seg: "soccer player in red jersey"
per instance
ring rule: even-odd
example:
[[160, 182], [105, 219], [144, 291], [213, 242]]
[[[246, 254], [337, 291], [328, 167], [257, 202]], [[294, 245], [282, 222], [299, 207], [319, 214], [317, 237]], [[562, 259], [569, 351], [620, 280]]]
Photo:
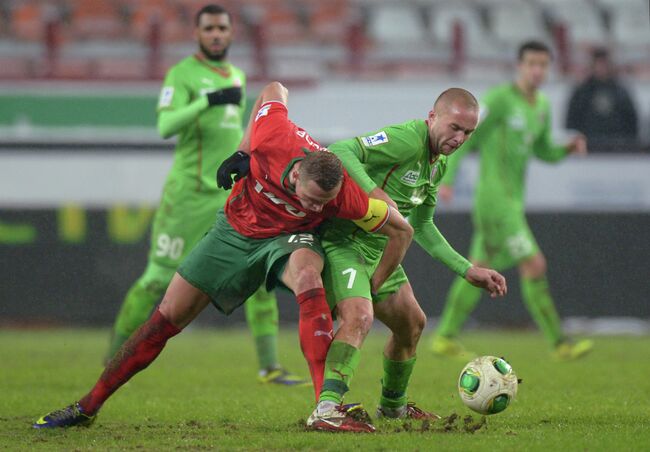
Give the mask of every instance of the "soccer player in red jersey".
[[[274, 82], [265, 87], [256, 102], [239, 152], [228, 159], [220, 169], [219, 183], [229, 188], [231, 174], [236, 174], [237, 182], [215, 224], [178, 268], [161, 303], [149, 319], [123, 345], [109, 362], [93, 389], [78, 402], [43, 416], [34, 425], [35, 429], [91, 424], [104, 401], [135, 374], [149, 365], [163, 349], [168, 339], [179, 333], [210, 303], [225, 314], [229, 314], [243, 303], [264, 282], [269, 290], [280, 283], [296, 295], [299, 306], [299, 332], [301, 347], [309, 366], [317, 398], [321, 389], [326, 355], [332, 339], [332, 320], [321, 278], [324, 254], [314, 230], [324, 219], [336, 217], [352, 220], [362, 229], [387, 235], [387, 244], [373, 279], [377, 289], [400, 263], [412, 239], [413, 230], [403, 217], [384, 201], [369, 198], [345, 172], [339, 159], [316, 142], [305, 132], [288, 119], [287, 101], [288, 92], [280, 83]], [[370, 424], [355, 419], [342, 407], [336, 421], [342, 431], [375, 431]]]

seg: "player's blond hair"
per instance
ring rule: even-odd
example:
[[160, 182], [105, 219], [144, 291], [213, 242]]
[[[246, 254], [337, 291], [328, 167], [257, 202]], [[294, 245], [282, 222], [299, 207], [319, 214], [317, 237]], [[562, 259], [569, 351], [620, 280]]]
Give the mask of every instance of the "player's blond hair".
[[341, 160], [333, 153], [326, 151], [318, 151], [314, 152], [308, 152], [303, 160], [302, 160], [298, 171], [301, 179], [306, 180], [306, 179], [313, 180], [323, 190], [327, 192], [331, 191], [339, 185], [343, 178], [343, 166]]

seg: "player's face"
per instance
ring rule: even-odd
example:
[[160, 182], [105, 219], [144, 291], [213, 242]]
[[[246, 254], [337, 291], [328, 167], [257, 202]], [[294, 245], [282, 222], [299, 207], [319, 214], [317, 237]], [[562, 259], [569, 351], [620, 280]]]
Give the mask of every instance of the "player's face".
[[296, 195], [304, 209], [315, 212], [321, 212], [326, 204], [336, 198], [340, 190], [342, 184], [341, 183], [331, 191], [325, 191], [319, 187], [315, 181], [309, 179], [302, 181], [299, 175], [296, 187]]
[[223, 60], [227, 55], [228, 50], [233, 38], [233, 31], [228, 14], [211, 14], [205, 13], [200, 16], [199, 23], [195, 30], [195, 37], [199, 45], [200, 50], [207, 59], [218, 61]]
[[462, 107], [452, 104], [448, 106], [440, 108], [438, 112], [432, 110], [429, 114], [429, 127], [431, 144], [437, 154], [450, 155], [467, 140], [476, 128], [478, 121], [478, 109]]
[[528, 50], [523, 55], [518, 65], [519, 76], [526, 86], [537, 89], [543, 84], [547, 77], [550, 64], [550, 57], [549, 52]]

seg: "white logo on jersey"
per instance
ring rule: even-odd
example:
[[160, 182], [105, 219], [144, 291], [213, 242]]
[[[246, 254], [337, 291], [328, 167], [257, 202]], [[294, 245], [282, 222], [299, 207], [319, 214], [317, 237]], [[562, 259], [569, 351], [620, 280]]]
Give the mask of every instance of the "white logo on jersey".
[[241, 125], [240, 110], [240, 106], [231, 104], [225, 104], [224, 114], [222, 120], [219, 126], [222, 128], [231, 129], [240, 129]]
[[408, 185], [415, 185], [419, 177], [420, 173], [419, 171], [409, 170], [401, 177], [401, 180]]
[[301, 218], [306, 216], [305, 212], [300, 211], [293, 206], [289, 204], [285, 201], [279, 198], [271, 192], [267, 192], [263, 191], [263, 187], [260, 182], [256, 180], [255, 191], [263, 194], [275, 204], [284, 206], [286, 211], [291, 214], [297, 217]]
[[206, 77], [203, 77], [201, 80], [202, 83], [210, 85], [214, 85], [214, 80], [210, 79]]
[[174, 87], [170, 86], [166, 87], [163, 87], [160, 95], [158, 107], [161, 108], [167, 107], [171, 105], [172, 100], [174, 92]]
[[366, 137], [361, 137], [362, 142], [367, 146], [374, 146], [379, 145], [385, 143], [389, 141], [387, 136], [385, 132], [383, 131], [382, 131], [378, 133], [377, 134]]
[[256, 123], [258, 119], [264, 116], [267, 116], [271, 107], [270, 103], [260, 108], [256, 115], [255, 120]]
[[309, 145], [311, 147], [320, 151], [329, 151], [325, 148], [321, 146], [313, 140], [307, 132], [303, 130], [298, 130], [297, 132], [296, 130], [296, 135], [305, 140]]

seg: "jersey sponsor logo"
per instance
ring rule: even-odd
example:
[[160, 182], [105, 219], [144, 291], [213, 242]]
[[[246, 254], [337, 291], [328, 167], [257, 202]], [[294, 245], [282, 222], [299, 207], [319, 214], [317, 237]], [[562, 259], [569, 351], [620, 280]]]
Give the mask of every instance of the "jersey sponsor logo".
[[159, 108], [162, 108], [170, 106], [171, 104], [174, 92], [174, 87], [170, 86], [162, 88], [159, 100], [159, 105], [158, 103]]
[[260, 108], [257, 113], [255, 118], [255, 122], [257, 122], [258, 119], [264, 116], [267, 116], [271, 107], [271, 104], [267, 104]]
[[367, 146], [374, 146], [386, 143], [389, 141], [387, 135], [383, 130], [374, 135], [369, 136], [365, 137], [361, 137], [361, 141]]
[[303, 130], [296, 130], [296, 135], [305, 140], [309, 145], [311, 147], [318, 150], [323, 151], [327, 151], [327, 149], [321, 146], [313, 140], [307, 132]]
[[211, 79], [206, 77], [203, 77], [201, 80], [202, 83], [210, 85], [214, 85], [214, 80]]
[[283, 205], [286, 211], [291, 214], [299, 218], [305, 217], [306, 213], [299, 210], [282, 199], [277, 197], [276, 195], [269, 191], [263, 191], [263, 187], [260, 182], [256, 180], [255, 191], [264, 195], [276, 205]]
[[415, 185], [419, 177], [420, 173], [419, 171], [409, 170], [399, 179], [408, 185]]

